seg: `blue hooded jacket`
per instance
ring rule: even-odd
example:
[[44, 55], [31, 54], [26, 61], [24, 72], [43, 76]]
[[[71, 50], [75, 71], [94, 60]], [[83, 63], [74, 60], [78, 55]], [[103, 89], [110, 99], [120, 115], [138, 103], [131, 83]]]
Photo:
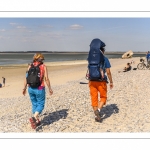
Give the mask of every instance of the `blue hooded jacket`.
[[147, 61], [150, 60], [150, 53], [149, 53], [146, 55]]

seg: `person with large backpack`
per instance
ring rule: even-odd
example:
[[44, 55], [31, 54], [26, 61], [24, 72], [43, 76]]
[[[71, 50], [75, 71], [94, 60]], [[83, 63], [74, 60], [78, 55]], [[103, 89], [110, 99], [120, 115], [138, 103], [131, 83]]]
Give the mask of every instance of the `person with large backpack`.
[[[95, 121], [100, 122], [101, 120], [100, 111], [105, 103], [106, 105], [107, 95], [107, 85], [108, 81], [109, 78], [110, 85], [110, 89], [114, 88], [113, 87], [113, 82], [111, 72], [110, 70], [111, 66], [109, 61], [107, 57], [104, 56], [105, 47], [105, 43], [100, 40], [101, 39], [96, 38], [91, 41], [90, 48], [88, 56], [88, 74], [89, 86], [91, 98], [91, 105], [92, 105], [95, 116]], [[100, 93], [100, 100], [98, 100], [98, 93]], [[107, 73], [107, 77], [106, 75], [105, 73]], [[108, 77], [108, 79], [106, 78]]]
[[28, 70], [26, 76], [26, 78], [24, 82], [23, 95], [27, 94], [26, 93], [27, 85], [28, 87], [28, 91], [32, 105], [32, 109], [33, 117], [32, 116], [29, 120], [31, 124], [31, 127], [34, 129], [41, 124], [41, 122], [39, 116], [43, 110], [44, 109], [45, 101], [45, 94], [46, 96], [45, 89], [45, 85], [44, 81], [46, 82], [49, 92], [50, 95], [54, 94], [53, 93], [50, 82], [48, 75], [48, 71], [47, 68], [43, 62], [44, 58], [44, 56], [40, 53], [36, 53], [33, 57], [33, 62], [30, 64], [29, 65]]

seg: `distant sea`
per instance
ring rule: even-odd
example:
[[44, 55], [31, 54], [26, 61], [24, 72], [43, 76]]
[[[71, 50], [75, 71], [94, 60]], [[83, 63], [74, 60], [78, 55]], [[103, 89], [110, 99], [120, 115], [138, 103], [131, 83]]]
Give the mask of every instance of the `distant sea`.
[[[23, 64], [30, 63], [32, 60], [34, 53], [0, 53], [0, 66], [8, 65]], [[43, 53], [43, 54], [45, 58], [45, 62], [54, 62], [65, 61], [82, 60], [86, 60], [88, 56], [88, 53]], [[122, 54], [121, 53], [117, 53], [113, 52], [115, 53], [109, 53], [107, 54], [106, 52], [105, 56], [109, 58], [122, 58]], [[143, 53], [136, 53], [138, 54], [133, 54], [133, 57], [145, 57], [145, 54]]]

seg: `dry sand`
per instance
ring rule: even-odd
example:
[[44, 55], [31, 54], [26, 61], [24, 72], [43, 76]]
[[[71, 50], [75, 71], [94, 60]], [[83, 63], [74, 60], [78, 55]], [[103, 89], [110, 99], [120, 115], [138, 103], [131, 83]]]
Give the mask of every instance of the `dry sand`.
[[[78, 132], [145, 132], [149, 132], [150, 121], [149, 120], [150, 115], [149, 108], [150, 100], [148, 94], [150, 92], [149, 85], [149, 78], [150, 70], [132, 70], [129, 72], [124, 72], [118, 73], [118, 71], [122, 71], [127, 62], [135, 61], [132, 67], [135, 68], [140, 61], [140, 58], [133, 58], [131, 59], [110, 59], [111, 65], [112, 66], [111, 70], [114, 84], [114, 88], [110, 91], [108, 83], [108, 98], [107, 103], [102, 110], [102, 122], [98, 123], [94, 121], [94, 114], [91, 106], [89, 93], [88, 82], [85, 78], [85, 76], [87, 69], [87, 61], [74, 61], [51, 63], [46, 63], [49, 72], [49, 76], [51, 84], [54, 94], [50, 96], [46, 94], [47, 98], [46, 102], [45, 107], [41, 116], [42, 120], [42, 125], [35, 130], [31, 129], [30, 125], [28, 120], [31, 115], [31, 105], [28, 93], [24, 97], [22, 94], [24, 76], [28, 65], [20, 65], [16, 67], [15, 66], [10, 68], [4, 67], [0, 70], [0, 79], [3, 75], [6, 79], [6, 86], [0, 89], [0, 132], [44, 132], [71, 132], [69, 133]], [[80, 82], [86, 83], [81, 85]]]

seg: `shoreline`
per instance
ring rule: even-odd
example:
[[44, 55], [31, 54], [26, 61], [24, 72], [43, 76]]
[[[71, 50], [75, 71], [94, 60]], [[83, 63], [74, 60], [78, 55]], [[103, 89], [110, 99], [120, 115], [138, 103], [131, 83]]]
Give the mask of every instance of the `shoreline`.
[[[71, 60], [69, 61], [57, 61], [49, 62], [45, 62], [43, 63], [49, 67], [52, 66], [60, 66], [73, 65], [88, 64], [88, 61], [86, 60]], [[16, 68], [19, 67], [17, 68], [22, 67], [28, 67], [28, 64], [26, 63], [22, 64], [12, 64], [4, 65], [0, 65], [0, 69], [3, 68]], [[133, 59], [134, 60], [140, 59], [140, 57], [134, 57], [126, 59], [118, 58], [109, 58], [109, 60], [114, 61], [116, 60], [129, 61]]]
[[[77, 60], [73, 61], [67, 61], [53, 62], [44, 62], [44, 64], [48, 67], [63, 66], [78, 65], [88, 64], [87, 63], [87, 61], [85, 60]], [[4, 70], [8, 69], [12, 69], [23, 68], [28, 68], [28, 64], [26, 63], [24, 64], [18, 64], [6, 65], [2, 65], [0, 66], [0, 70], [6, 69]]]

